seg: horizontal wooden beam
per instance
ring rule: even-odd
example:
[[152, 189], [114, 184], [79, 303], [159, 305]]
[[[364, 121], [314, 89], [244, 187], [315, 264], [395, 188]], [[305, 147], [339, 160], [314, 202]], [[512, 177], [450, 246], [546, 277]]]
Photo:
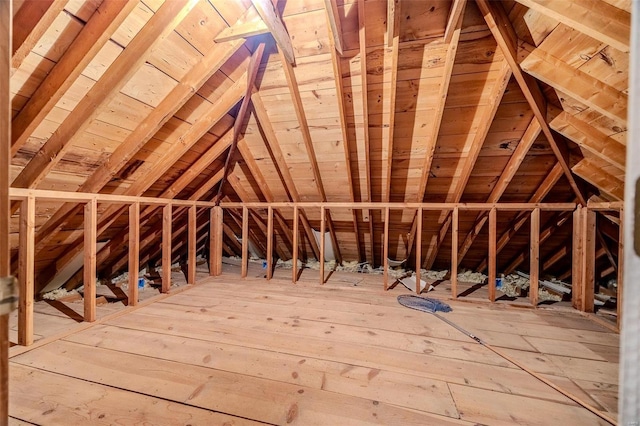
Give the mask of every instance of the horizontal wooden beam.
[[627, 122], [627, 111], [628, 95], [578, 69], [574, 68], [543, 50], [544, 42], [537, 48], [524, 42], [520, 42], [520, 48], [518, 53], [520, 66], [526, 73], [567, 94], [607, 117], [623, 123]]
[[591, 37], [610, 45], [623, 52], [629, 52], [630, 46], [631, 14], [604, 1], [564, 0], [516, 0], [523, 5], [563, 23]]
[[605, 161], [625, 171], [626, 155], [626, 147], [616, 140], [608, 136], [584, 121], [563, 111], [550, 122], [550, 126], [559, 133], [570, 139], [581, 147]]

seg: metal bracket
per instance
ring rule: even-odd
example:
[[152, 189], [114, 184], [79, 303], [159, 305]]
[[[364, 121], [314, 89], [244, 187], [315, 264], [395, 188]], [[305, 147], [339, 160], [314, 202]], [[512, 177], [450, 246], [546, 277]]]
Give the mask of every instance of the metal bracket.
[[12, 276], [0, 278], [0, 315], [6, 315], [10, 313], [18, 307], [19, 293], [19, 289], [18, 280]]

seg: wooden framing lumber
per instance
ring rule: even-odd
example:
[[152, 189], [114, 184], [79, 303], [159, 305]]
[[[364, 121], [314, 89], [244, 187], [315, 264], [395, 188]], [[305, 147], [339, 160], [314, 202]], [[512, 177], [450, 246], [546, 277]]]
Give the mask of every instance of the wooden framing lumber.
[[161, 293], [168, 293], [171, 286], [171, 277], [172, 273], [171, 269], [172, 263], [172, 236], [173, 214], [173, 206], [169, 204], [163, 207], [162, 230], [162, 278]]
[[533, 306], [537, 306], [538, 302], [539, 272], [539, 267], [540, 261], [539, 257], [540, 241], [540, 209], [534, 209], [531, 213], [530, 240], [530, 268], [529, 277], [530, 281], [529, 292], [530, 301]]
[[[256, 92], [251, 97], [255, 119], [263, 133], [265, 144], [272, 158], [273, 162], [277, 165], [278, 173], [289, 196], [292, 201], [297, 202], [301, 201], [293, 178], [290, 171], [274, 130], [270, 121], [265, 107], [260, 95]], [[319, 249], [312, 230], [305, 213], [302, 210], [302, 223], [314, 255], [318, 258], [319, 254]], [[247, 164], [251, 169], [251, 165]]]
[[[9, 237], [11, 213], [9, 190], [10, 169], [11, 161], [10, 149], [11, 143], [11, 95], [10, 86], [12, 46], [12, 1], [0, 2], [0, 278], [8, 277], [11, 273], [11, 246]], [[9, 364], [8, 360], [9, 342], [9, 314], [0, 315], [0, 413], [9, 413]], [[8, 422], [8, 416], [5, 415], [3, 421]]]
[[533, 78], [522, 71], [517, 60], [517, 37], [514, 29], [501, 4], [484, 0], [477, 0], [477, 4], [490, 30], [511, 68], [515, 78], [535, 116], [541, 125], [543, 132], [564, 172], [566, 177], [580, 204], [586, 205], [586, 200], [574, 178], [569, 167], [567, 147], [557, 143], [546, 121], [546, 102], [541, 90]]
[[221, 43], [236, 40], [242, 38], [246, 39], [246, 38], [263, 34], [269, 33], [269, 29], [265, 23], [257, 13], [256, 9], [253, 6], [248, 8], [235, 24], [221, 31], [213, 40], [217, 43]]
[[13, 39], [11, 63], [11, 68], [15, 69], [19, 68], [26, 57], [62, 11], [68, 2], [68, 0], [26, 0], [18, 10], [13, 20]]
[[617, 298], [616, 308], [617, 312], [616, 325], [618, 330], [620, 331], [622, 322], [623, 309], [624, 281], [625, 274], [624, 273], [625, 248], [624, 235], [624, 219], [625, 213], [624, 208], [621, 208], [619, 212], [620, 218], [618, 245], [618, 253], [617, 260], [618, 258], [617, 279], [617, 293], [616, 300]]
[[[143, 193], [177, 161], [207, 132], [212, 125], [211, 122], [215, 123], [236, 104], [244, 90], [244, 80], [240, 79], [216, 101], [185, 133], [180, 136], [180, 140], [175, 149], [168, 150], [157, 162], [153, 170], [134, 182], [125, 190], [124, 195], [137, 196]], [[114, 222], [122, 210], [114, 206], [110, 206], [103, 213], [99, 227], [101, 231]], [[64, 257], [56, 262], [56, 271], [61, 270], [82, 248], [82, 240], [71, 243], [72, 248], [66, 253]]]
[[422, 239], [423, 217], [423, 209], [419, 207], [417, 211], [416, 226], [416, 237], [415, 242], [416, 246], [415, 251], [416, 258], [415, 261], [416, 265], [415, 269], [416, 287], [416, 293], [420, 295], [421, 289], [421, 273], [422, 251]]
[[271, 279], [273, 275], [273, 259], [274, 237], [273, 214], [273, 207], [269, 206], [267, 216], [267, 255], [266, 253], [267, 271], [266, 275], [267, 281]]
[[389, 249], [389, 226], [390, 212], [388, 206], [384, 210], [384, 224], [383, 247], [383, 269], [384, 291], [388, 290], [389, 286]]
[[[368, 91], [368, 79], [366, 41], [366, 21], [365, 0], [358, 0], [357, 4], [358, 10], [359, 45], [362, 106], [363, 128], [365, 159], [366, 195], [365, 201], [373, 201], [372, 195], [371, 172], [371, 156], [369, 126]], [[373, 215], [371, 211], [366, 210], [362, 213], [368, 218], [369, 230], [369, 248], [365, 251], [367, 255], [367, 260], [369, 264], [375, 267], [374, 238]]]
[[[541, 128], [537, 119], [533, 118], [524, 134], [498, 179], [487, 200], [489, 203], [498, 201], [509, 185], [526, 156], [531, 147], [540, 133]], [[481, 231], [488, 218], [486, 214], [481, 213], [477, 216], [473, 226], [466, 236], [463, 242], [457, 257], [459, 264], [470, 248]]]
[[397, 53], [397, 44], [395, 39], [399, 34], [400, 18], [400, 14], [401, 0], [389, 0], [387, 3], [387, 47], [394, 47], [394, 49]]
[[[512, 74], [508, 61], [504, 61], [500, 69], [498, 77], [489, 97], [489, 103], [485, 107], [484, 115], [471, 143], [464, 166], [461, 172], [461, 176], [454, 180], [454, 189], [447, 194], [447, 202], [459, 202], [463, 195], [465, 189], [492, 123]], [[441, 245], [445, 238], [450, 226], [451, 220], [450, 213], [443, 213], [439, 219], [444, 221], [435, 239], [431, 242], [424, 265], [429, 270], [434, 263]]]
[[338, 55], [343, 55], [342, 27], [340, 17], [336, 0], [324, 0], [325, 9], [327, 14], [328, 22], [331, 34], [332, 34], [332, 41], [334, 49], [340, 54]]
[[595, 212], [588, 209], [589, 208], [579, 206], [574, 213], [573, 250], [572, 293], [572, 305], [574, 308], [584, 312], [593, 312], [594, 308], [595, 272], [595, 258], [596, 254], [595, 245]]
[[[559, 163], [556, 164], [545, 178], [534, 194], [528, 201], [532, 203], [540, 203], [544, 198], [555, 185], [563, 174], [563, 171]], [[513, 220], [511, 225], [500, 237], [497, 244], [497, 255], [501, 252], [511, 239], [521, 228], [526, 222], [528, 218], [525, 213], [521, 213]], [[484, 272], [487, 267], [488, 260], [486, 259], [480, 263], [476, 269], [477, 271]]]
[[624, 194], [624, 182], [601, 167], [599, 163], [595, 162], [585, 157], [571, 168], [575, 174], [596, 187], [601, 191], [618, 200], [623, 200]]
[[223, 210], [218, 206], [211, 208], [210, 227], [210, 274], [213, 276], [219, 276], [222, 272], [222, 259], [223, 219]]
[[547, 53], [543, 49], [544, 41], [538, 49], [524, 42], [520, 42], [520, 49], [519, 56], [525, 58], [520, 61], [520, 66], [523, 71], [562, 92], [567, 94], [607, 117], [623, 123], [627, 122], [627, 110], [628, 96], [623, 92], [619, 91], [584, 72], [571, 66]]
[[320, 283], [321, 285], [325, 283], [325, 273], [324, 269], [325, 261], [325, 246], [326, 240], [325, 236], [326, 222], [326, 211], [323, 205], [321, 209], [320, 236], [320, 254], [319, 265]]
[[390, 201], [391, 186], [393, 159], [395, 120], [395, 115], [397, 91], [398, 65], [399, 52], [400, 26], [399, 19], [401, 3], [399, 0], [388, 1], [387, 16], [387, 45], [391, 47], [391, 54], [392, 58], [391, 69], [391, 74], [389, 90], [390, 105], [389, 108], [389, 119], [387, 152], [386, 171], [386, 187], [383, 196], [383, 201]]
[[249, 215], [248, 208], [243, 206], [242, 211], [242, 244], [241, 277], [245, 279], [247, 275], [248, 263], [248, 256], [249, 234], [249, 221], [248, 223]]
[[138, 304], [138, 292], [139, 286], [138, 282], [139, 278], [140, 262], [139, 256], [140, 248], [140, 203], [134, 203], [129, 206], [129, 226], [128, 230], [129, 234], [128, 255], [128, 286], [129, 284], [128, 303], [129, 306], [134, 306]]
[[[335, 37], [333, 31], [329, 31], [329, 41], [332, 48], [330, 49], [334, 78], [336, 85], [336, 92], [338, 100], [339, 113], [344, 152], [345, 154], [345, 164], [349, 185], [350, 200], [355, 203], [354, 184], [351, 163], [350, 143], [348, 130], [348, 124], [347, 115], [345, 109], [345, 99], [342, 74], [342, 68], [341, 61], [337, 54]], [[358, 221], [358, 217], [356, 211], [352, 211], [354, 234], [354, 239], [356, 244], [358, 255], [358, 261], [362, 261], [364, 258], [360, 236]], [[333, 13], [326, 8], [327, 4], [325, 1], [325, 10], [327, 14]], [[333, 18], [327, 16], [328, 21]]]
[[461, 23], [461, 18], [463, 15], [467, 0], [453, 0], [451, 8], [445, 30], [444, 39], [444, 43], [451, 43], [451, 42], [458, 27], [457, 23]]
[[28, 346], [32, 344], [34, 339], [33, 334], [34, 293], [35, 283], [35, 197], [29, 197], [20, 203], [19, 246], [19, 261], [18, 276], [20, 283], [20, 298], [18, 314], [18, 344]]
[[299, 207], [295, 206], [293, 212], [293, 238], [292, 261], [292, 282], [295, 283], [297, 282], [298, 270], [298, 255], [299, 221], [299, 213], [298, 208]]
[[[216, 45], [197, 62], [192, 69], [188, 71], [179, 83], [115, 150], [110, 156], [108, 160], [96, 169], [79, 188], [78, 192], [99, 192], [145, 144], [188, 100], [228, 59], [235, 52], [242, 46], [244, 42], [234, 42], [223, 45]], [[55, 231], [72, 212], [74, 205], [65, 204], [46, 222], [39, 229], [36, 236], [37, 243], [41, 242]], [[206, 182], [215, 185], [219, 180], [215, 182]], [[199, 189], [204, 189], [205, 184]]]
[[605, 2], [586, 2], [579, 0], [565, 0], [561, 1], [545, 0], [516, 0], [527, 7], [566, 24], [591, 37], [601, 41], [623, 52], [629, 52], [631, 17], [630, 13]]
[[187, 265], [188, 269], [187, 276], [187, 284], [196, 284], [196, 258], [197, 226], [197, 208], [193, 206], [189, 208], [188, 217], [188, 256]]
[[[544, 229], [539, 234], [538, 240], [539, 240], [538, 244], [542, 244], [553, 235], [553, 233], [568, 221], [570, 216], [570, 212], [563, 212], [551, 219]], [[517, 255], [510, 263], [509, 265], [504, 268], [504, 273], [509, 274], [513, 273], [526, 259], [530, 252], [525, 250]], [[523, 223], [526, 222], [526, 218]]]
[[489, 239], [488, 256], [489, 260], [488, 267], [488, 286], [489, 300], [494, 303], [496, 299], [496, 266], [497, 262], [496, 247], [497, 215], [497, 210], [494, 208], [489, 211]]
[[[14, 157], [19, 149], [23, 147], [29, 137], [72, 85], [77, 78], [108, 41], [119, 26], [139, 3], [119, 0], [102, 3], [86, 24], [58, 62], [49, 73], [33, 95], [12, 121], [12, 143], [11, 152]], [[31, 0], [23, 6], [35, 4], [43, 4], [47, 2]]]
[[[320, 197], [322, 202], [326, 202], [327, 200], [323, 182], [320, 173], [307, 119], [305, 113], [294, 70], [292, 64], [287, 61], [282, 49], [278, 49], [280, 59], [292, 99], [294, 108], [296, 114], [311, 167]], [[337, 263], [342, 263], [342, 258], [339, 246], [333, 225], [333, 221], [329, 217], [328, 225], [336, 257]]]
[[[251, 100], [251, 92], [254, 90], [255, 82], [263, 55], [265, 46], [265, 43], [260, 43], [252, 54], [246, 75], [247, 79], [243, 97], [241, 105], [234, 122], [233, 131], [233, 139], [224, 166], [224, 174], [219, 186], [216, 201], [221, 199], [222, 195], [222, 188], [232, 167], [231, 163], [234, 158], [234, 154], [239, 141], [241, 137], [241, 130], [244, 125], [245, 120]], [[269, 189], [265, 182], [259, 182], [263, 185], [263, 191], [268, 191]]]
[[454, 207], [452, 214], [452, 228], [451, 261], [450, 278], [452, 297], [454, 299], [458, 297], [457, 288], [458, 260], [458, 248], [459, 226], [459, 209]]
[[[448, 46], [445, 59], [443, 72], [438, 94], [438, 101], [435, 107], [434, 119], [431, 126], [429, 134], [426, 140], [427, 144], [423, 163], [420, 181], [416, 197], [416, 202], [423, 202], [425, 195], [431, 166], [434, 155], [441, 124], [447, 97], [461, 31], [462, 23], [462, 17], [456, 24], [452, 39]], [[409, 255], [412, 249], [416, 226], [414, 219], [409, 235], [407, 249]]]
[[626, 147], [614, 139], [608, 136], [588, 123], [563, 111], [550, 122], [550, 126], [559, 133], [570, 139], [584, 149], [595, 155], [601, 159], [625, 171], [626, 155]]
[[97, 200], [93, 199], [85, 205], [84, 212], [84, 260], [83, 264], [84, 288], [84, 321], [93, 323], [96, 319], [96, 271], [97, 267], [96, 263], [97, 241]]
[[26, 188], [30, 188], [39, 184], [53, 167], [58, 163], [73, 144], [76, 138], [81, 136], [92, 120], [100, 114], [102, 107], [110, 102], [144, 62], [155, 46], [170, 34], [197, 2], [193, 0], [176, 0], [164, 3], [143, 28], [133, 39], [108, 69], [76, 106], [73, 111], [41, 148], [38, 152], [13, 181], [12, 186]]
[[251, 0], [253, 5], [271, 33], [276, 42], [278, 48], [283, 54], [287, 61], [291, 65], [295, 65], [295, 56], [290, 37], [278, 13], [271, 0]]

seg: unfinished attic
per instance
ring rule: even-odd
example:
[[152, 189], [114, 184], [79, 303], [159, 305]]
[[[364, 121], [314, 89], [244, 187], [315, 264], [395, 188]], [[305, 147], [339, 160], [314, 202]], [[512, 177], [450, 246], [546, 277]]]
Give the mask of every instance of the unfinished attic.
[[631, 73], [639, 46], [638, 5], [626, 0], [1, 0], [0, 152], [0, 275], [2, 279], [0, 424], [130, 424], [469, 425], [484, 424], [632, 425], [640, 421], [640, 383], [637, 363], [640, 251], [634, 250], [634, 185], [640, 171], [625, 168], [640, 161], [638, 122], [640, 67]]

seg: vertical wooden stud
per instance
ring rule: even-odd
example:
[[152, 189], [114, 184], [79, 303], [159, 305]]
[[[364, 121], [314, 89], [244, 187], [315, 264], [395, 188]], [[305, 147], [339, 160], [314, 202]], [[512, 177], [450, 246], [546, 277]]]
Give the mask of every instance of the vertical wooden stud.
[[583, 207], [579, 204], [573, 214], [573, 229], [572, 252], [572, 305], [574, 309], [580, 310], [583, 298], [582, 293], [583, 283], [583, 257], [582, 253], [583, 249], [582, 230], [582, 211]]
[[222, 207], [216, 206], [211, 209], [210, 226], [210, 275], [215, 276], [219, 276], [222, 272], [223, 230], [223, 212]]
[[129, 280], [128, 299], [129, 306], [134, 306], [138, 304], [138, 291], [139, 287], [138, 283], [140, 266], [139, 265], [140, 224], [140, 203], [134, 203], [129, 206], [129, 236], [128, 259]]
[[292, 282], [295, 283], [297, 282], [298, 267], [297, 264], [298, 257], [299, 231], [299, 216], [298, 207], [299, 206], [295, 205], [293, 215], [293, 237], [292, 270]]
[[489, 225], [488, 270], [488, 281], [489, 299], [491, 302], [495, 302], [496, 296], [496, 265], [497, 261], [496, 244], [497, 214], [496, 208], [494, 206], [489, 213]]
[[[9, 241], [11, 210], [11, 203], [9, 199], [9, 191], [11, 156], [11, 94], [10, 90], [11, 70], [12, 38], [13, 34], [12, 25], [13, 12], [12, 7], [13, 1], [0, 1], [0, 63], [0, 277], [8, 277], [11, 273], [11, 245]], [[9, 314], [0, 316], [0, 424], [7, 424], [9, 420]]]
[[583, 303], [582, 310], [585, 312], [594, 312], [595, 275], [596, 227], [596, 212], [587, 208], [583, 208], [584, 224], [583, 228], [584, 236], [584, 248], [583, 252], [584, 260], [584, 272], [585, 276], [583, 282]]
[[618, 260], [617, 283], [617, 293], [616, 297], [617, 301], [617, 319], [616, 323], [619, 332], [621, 328], [621, 322], [623, 311], [622, 307], [623, 303], [624, 260], [624, 210], [622, 207], [619, 212], [620, 220], [618, 246]]
[[161, 293], [168, 293], [171, 286], [171, 273], [172, 251], [172, 204], [168, 204], [163, 207], [162, 250], [162, 278]]
[[241, 277], [245, 279], [247, 275], [248, 263], [248, 255], [249, 233], [249, 224], [248, 220], [249, 216], [248, 208], [245, 206], [243, 206], [242, 227], [242, 257], [241, 264], [242, 262], [241, 271]]
[[[12, 42], [12, 1], [0, 1], [0, 277], [5, 277], [11, 275], [11, 259], [9, 234], [10, 230], [10, 207], [9, 190], [11, 157], [10, 153], [11, 141], [11, 100], [10, 89]], [[0, 411], [3, 415], [2, 423], [8, 423], [8, 390], [9, 366], [8, 359], [9, 337], [9, 314], [0, 315]]]
[[384, 273], [384, 291], [388, 290], [389, 282], [389, 258], [388, 260], [389, 252], [389, 225], [390, 211], [388, 206], [384, 210], [384, 226], [383, 251]]
[[320, 271], [320, 284], [324, 284], [325, 275], [324, 274], [325, 250], [325, 222], [326, 218], [325, 213], [325, 208], [323, 205], [321, 208], [321, 214], [320, 237], [320, 260], [319, 258], [320, 263], [319, 267]]
[[189, 207], [188, 216], [188, 256], [187, 265], [188, 269], [187, 274], [187, 284], [195, 284], [196, 280], [196, 254], [197, 232], [197, 208], [196, 205]]
[[20, 281], [20, 297], [18, 317], [18, 344], [28, 346], [33, 343], [33, 320], [35, 273], [34, 267], [35, 253], [35, 198], [30, 195], [27, 199], [22, 201], [20, 209], [19, 236], [19, 268], [18, 277]]
[[85, 205], [84, 212], [84, 264], [83, 268], [84, 280], [84, 320], [88, 322], [94, 322], [96, 319], [96, 265], [97, 243], [97, 200], [93, 199]]
[[415, 237], [416, 245], [415, 251], [416, 253], [416, 257], [415, 261], [416, 265], [415, 269], [416, 287], [416, 293], [420, 295], [421, 289], [421, 283], [422, 249], [422, 239], [423, 217], [423, 210], [421, 206], [417, 211], [416, 221], [416, 239]]
[[540, 261], [539, 257], [540, 237], [540, 208], [535, 208], [531, 213], [530, 245], [530, 284], [529, 291], [530, 301], [533, 306], [537, 306], [538, 302], [539, 274], [539, 265]]
[[452, 244], [451, 267], [450, 279], [451, 287], [452, 297], [457, 299], [457, 290], [458, 248], [459, 219], [459, 211], [458, 207], [454, 207], [452, 214]]
[[273, 255], [274, 241], [273, 214], [273, 210], [272, 206], [269, 206], [267, 211], [268, 215], [267, 220], [267, 256], [266, 254], [267, 269], [266, 274], [267, 280], [271, 280], [273, 273]]

